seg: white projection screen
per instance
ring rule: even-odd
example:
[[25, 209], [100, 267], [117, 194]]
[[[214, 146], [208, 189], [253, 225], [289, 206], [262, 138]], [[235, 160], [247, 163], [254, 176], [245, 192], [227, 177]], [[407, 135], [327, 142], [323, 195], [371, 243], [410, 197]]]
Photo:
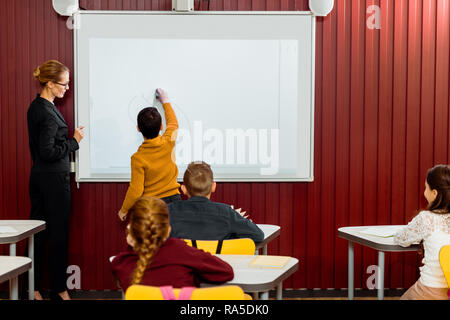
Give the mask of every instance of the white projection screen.
[[138, 112], [143, 108], [153, 106], [160, 110], [165, 131], [165, 119], [162, 106], [155, 98], [155, 88], [164, 88], [168, 94], [179, 123], [178, 136], [174, 153], [179, 172], [180, 182], [188, 163], [202, 160], [212, 165], [215, 181], [313, 181], [315, 17], [309, 12], [203, 12], [187, 13], [127, 11], [81, 11], [74, 15], [74, 44], [75, 124], [85, 126], [85, 136], [76, 155], [76, 182], [121, 182], [131, 180], [130, 158], [144, 139], [136, 129]]

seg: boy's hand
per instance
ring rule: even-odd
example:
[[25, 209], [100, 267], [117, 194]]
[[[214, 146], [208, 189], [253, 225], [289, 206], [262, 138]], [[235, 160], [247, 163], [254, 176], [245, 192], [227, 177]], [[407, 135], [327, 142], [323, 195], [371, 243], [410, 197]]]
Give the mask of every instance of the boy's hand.
[[168, 101], [169, 103], [169, 99], [167, 94], [163, 89], [159, 88], [156, 89], [156, 90], [159, 96], [158, 98], [161, 102], [163, 104], [167, 103]]
[[119, 218], [121, 221], [125, 221], [127, 213], [125, 213], [120, 210], [118, 213]]
[[242, 209], [241, 208], [237, 209], [236, 208], [235, 210], [233, 205], [230, 206], [240, 215], [244, 218], [250, 220], [248, 221], [252, 221], [253, 220], [249, 219], [249, 215], [246, 215], [246, 211], [241, 212]]
[[250, 215], [246, 215], [246, 211], [242, 211], [241, 213], [241, 208], [234, 210], [239, 213], [243, 218], [248, 218], [249, 216]]

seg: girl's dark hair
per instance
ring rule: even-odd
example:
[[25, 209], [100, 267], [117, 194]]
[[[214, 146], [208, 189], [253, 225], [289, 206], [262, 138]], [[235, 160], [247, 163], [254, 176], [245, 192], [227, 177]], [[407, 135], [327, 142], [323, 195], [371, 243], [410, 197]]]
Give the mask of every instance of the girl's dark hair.
[[434, 201], [428, 205], [427, 209], [436, 213], [446, 213], [450, 212], [450, 166], [446, 165], [437, 165], [427, 171], [426, 180], [431, 190], [437, 190], [437, 195]]
[[146, 139], [151, 139], [156, 138], [159, 134], [161, 126], [162, 120], [161, 116], [158, 110], [154, 107], [148, 107], [141, 110], [138, 115], [137, 118], [138, 127], [140, 131]]

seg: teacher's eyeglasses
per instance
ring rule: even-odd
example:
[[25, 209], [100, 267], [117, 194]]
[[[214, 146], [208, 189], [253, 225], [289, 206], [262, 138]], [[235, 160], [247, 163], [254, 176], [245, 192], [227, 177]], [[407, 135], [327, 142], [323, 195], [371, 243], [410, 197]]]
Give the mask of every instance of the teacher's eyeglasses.
[[64, 87], [65, 88], [69, 88], [69, 83], [63, 84], [64, 83], [55, 82], [55, 83]]

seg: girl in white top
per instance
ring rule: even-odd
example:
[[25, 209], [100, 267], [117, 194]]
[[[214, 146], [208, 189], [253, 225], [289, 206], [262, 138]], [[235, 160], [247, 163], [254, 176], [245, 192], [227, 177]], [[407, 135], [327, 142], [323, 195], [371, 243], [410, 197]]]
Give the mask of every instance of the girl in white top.
[[406, 300], [444, 300], [448, 299], [448, 286], [439, 262], [439, 252], [442, 246], [450, 244], [450, 166], [444, 165], [438, 165], [428, 170], [426, 178], [424, 195], [428, 202], [428, 206], [426, 210], [422, 211], [402, 230], [397, 233], [394, 237], [394, 242], [404, 247], [423, 241], [424, 252], [423, 265], [420, 269], [420, 277], [416, 283], [404, 293], [401, 299]]

